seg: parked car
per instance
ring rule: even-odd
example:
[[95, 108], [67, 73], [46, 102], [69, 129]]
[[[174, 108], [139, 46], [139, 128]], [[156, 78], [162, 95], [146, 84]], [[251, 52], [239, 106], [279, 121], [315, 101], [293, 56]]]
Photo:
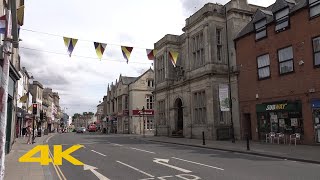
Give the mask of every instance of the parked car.
[[89, 125], [88, 131], [91, 132], [96, 132], [97, 130], [97, 128], [95, 124], [90, 124], [92, 125]]
[[86, 129], [83, 127], [79, 127], [78, 129], [77, 127], [76, 133], [85, 133]]

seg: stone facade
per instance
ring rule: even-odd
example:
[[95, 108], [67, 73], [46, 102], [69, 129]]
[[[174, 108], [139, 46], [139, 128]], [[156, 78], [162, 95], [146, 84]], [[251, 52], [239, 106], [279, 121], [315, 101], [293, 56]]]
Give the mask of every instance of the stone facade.
[[[157, 52], [155, 64], [155, 80], [156, 84], [154, 93], [156, 102], [156, 135], [171, 136], [176, 134], [191, 138], [201, 138], [203, 131], [207, 139], [212, 139], [223, 138], [223, 132], [229, 136], [230, 128], [230, 112], [220, 112], [219, 97], [219, 84], [228, 84], [228, 62], [230, 63], [232, 98], [232, 104], [233, 120], [236, 138], [239, 138], [239, 112], [237, 86], [237, 78], [236, 74], [237, 70], [234, 45], [233, 40], [237, 34], [250, 20], [253, 13], [257, 8], [257, 6], [249, 5], [246, 0], [233, 0], [223, 6], [218, 4], [209, 3], [187, 19], [183, 34], [179, 36], [173, 35], [166, 35], [154, 45]], [[171, 63], [168, 55], [170, 51], [174, 51], [179, 52], [179, 57], [175, 68]], [[218, 138], [217, 131], [221, 132]]]

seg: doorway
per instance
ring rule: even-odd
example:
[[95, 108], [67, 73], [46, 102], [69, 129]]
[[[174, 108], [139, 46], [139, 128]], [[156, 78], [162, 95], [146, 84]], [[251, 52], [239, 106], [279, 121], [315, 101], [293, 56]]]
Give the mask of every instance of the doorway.
[[182, 101], [179, 97], [178, 100], [177, 98], [175, 102], [176, 114], [177, 114], [176, 117], [176, 125], [177, 129], [176, 127], [177, 132], [183, 132], [183, 108]]
[[248, 134], [250, 140], [252, 140], [252, 136], [251, 123], [251, 114], [249, 113], [245, 113], [244, 116], [243, 130], [244, 140]]
[[11, 130], [12, 124], [12, 109], [13, 101], [11, 97], [8, 97], [7, 104], [7, 117], [6, 134], [6, 139], [5, 148], [5, 152], [7, 155], [10, 151], [11, 141], [11, 132], [12, 128]]

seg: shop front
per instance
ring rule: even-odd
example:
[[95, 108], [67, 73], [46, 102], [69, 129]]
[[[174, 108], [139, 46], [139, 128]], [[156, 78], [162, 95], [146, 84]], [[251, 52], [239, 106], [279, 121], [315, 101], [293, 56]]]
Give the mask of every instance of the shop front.
[[315, 141], [316, 143], [320, 143], [320, 99], [315, 99], [311, 101], [312, 112], [313, 114], [314, 129], [315, 133], [314, 131]]
[[154, 128], [155, 130], [154, 123], [154, 110], [149, 110], [150, 109], [146, 110], [132, 110], [132, 115], [135, 117], [139, 118], [139, 119], [135, 124], [137, 131], [138, 129], [140, 130], [135, 133], [140, 134], [154, 134]]
[[304, 134], [303, 128], [303, 124], [302, 107], [301, 101], [295, 101], [291, 102], [287, 101], [283, 101], [279, 102], [276, 102], [260, 104], [256, 105], [258, 132], [259, 137], [260, 141], [265, 139], [265, 135], [271, 132], [278, 133], [283, 133], [286, 135], [297, 133]]

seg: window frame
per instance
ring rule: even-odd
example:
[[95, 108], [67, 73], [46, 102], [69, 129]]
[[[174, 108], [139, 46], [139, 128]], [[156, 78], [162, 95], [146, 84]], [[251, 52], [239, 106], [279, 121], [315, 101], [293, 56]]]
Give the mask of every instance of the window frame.
[[[267, 28], [267, 18], [264, 18], [254, 23], [255, 33], [255, 40], [258, 41], [268, 37]], [[261, 32], [264, 31], [265, 31], [265, 33], [266, 35], [257, 39], [256, 35]], [[263, 22], [261, 21], [265, 21], [265, 25], [260, 27], [261, 28], [256, 28], [256, 24], [260, 23], [258, 22]]]
[[165, 57], [166, 56], [162, 55], [161, 56], [160, 55], [158, 59], [157, 57], [157, 79], [156, 79], [158, 83], [161, 83], [165, 81]]
[[[277, 52], [278, 66], [279, 74], [280, 76], [290, 74], [295, 72], [294, 59], [294, 49], [292, 45], [288, 45], [290, 46], [286, 46], [278, 49]], [[284, 49], [288, 48], [291, 47], [292, 47], [292, 59], [288, 59], [284, 61], [280, 62], [279, 54], [279, 50], [280, 51]], [[292, 61], [293, 68], [292, 66], [292, 68], [293, 70], [289, 72], [283, 73], [281, 73], [281, 69], [280, 65], [283, 63], [288, 62], [288, 61]]]
[[[271, 66], [270, 55], [269, 53], [266, 53], [262, 54], [256, 57], [257, 69], [257, 74], [258, 80], [263, 80], [272, 78], [271, 77]], [[261, 67], [259, 67], [258, 61], [259, 57], [266, 56], [264, 55], [268, 55], [269, 57], [269, 65]], [[262, 69], [267, 67], [269, 67], [269, 76], [267, 77], [260, 78], [259, 73], [259, 69]]]
[[[290, 9], [287, 5], [287, 7], [281, 9], [274, 13], [275, 28], [275, 32], [279, 33], [280, 32], [284, 31], [290, 28]], [[278, 19], [276, 19], [276, 14], [286, 10], [287, 9], [288, 9], [288, 13], [287, 15], [282, 17]], [[276, 26], [285, 22], [288, 21], [288, 25], [285, 27], [277, 30], [276, 28], [278, 27]]]
[[[201, 90], [193, 92], [193, 102], [194, 100], [193, 107], [193, 117], [195, 124], [201, 125], [206, 124], [207, 120], [207, 104], [205, 100], [206, 99], [206, 95], [205, 90]], [[200, 116], [201, 114], [201, 118]]]
[[[147, 79], [147, 83], [148, 87], [153, 88], [154, 86], [154, 80], [152, 79]], [[150, 85], [151, 85], [151, 86], [150, 87]]]
[[154, 96], [152, 95], [146, 95], [146, 105], [147, 103], [146, 109], [150, 110], [154, 109]]
[[204, 38], [204, 34], [203, 30], [202, 30], [197, 33], [196, 33], [191, 37], [192, 51], [192, 69], [196, 69], [201, 67], [205, 65], [205, 44], [204, 46], [205, 41]]
[[318, 14], [311, 16], [311, 9], [317, 6], [320, 6], [320, 0], [318, 0], [312, 3], [310, 3], [310, 0], [308, 0], [308, 4], [309, 8], [308, 7], [309, 15], [309, 19], [313, 19], [319, 17], [320, 17], [320, 11]]
[[158, 101], [158, 112], [159, 124], [162, 125], [166, 125], [165, 112], [165, 100], [162, 100]]
[[315, 54], [320, 53], [320, 50], [315, 52], [314, 49], [314, 45], [313, 40], [319, 38], [320, 41], [320, 35], [319, 35], [317, 36], [316, 36], [311, 39], [312, 47], [313, 61], [314, 68], [320, 68], [320, 64], [316, 65], [315, 63], [316, 59], [315, 58]]

